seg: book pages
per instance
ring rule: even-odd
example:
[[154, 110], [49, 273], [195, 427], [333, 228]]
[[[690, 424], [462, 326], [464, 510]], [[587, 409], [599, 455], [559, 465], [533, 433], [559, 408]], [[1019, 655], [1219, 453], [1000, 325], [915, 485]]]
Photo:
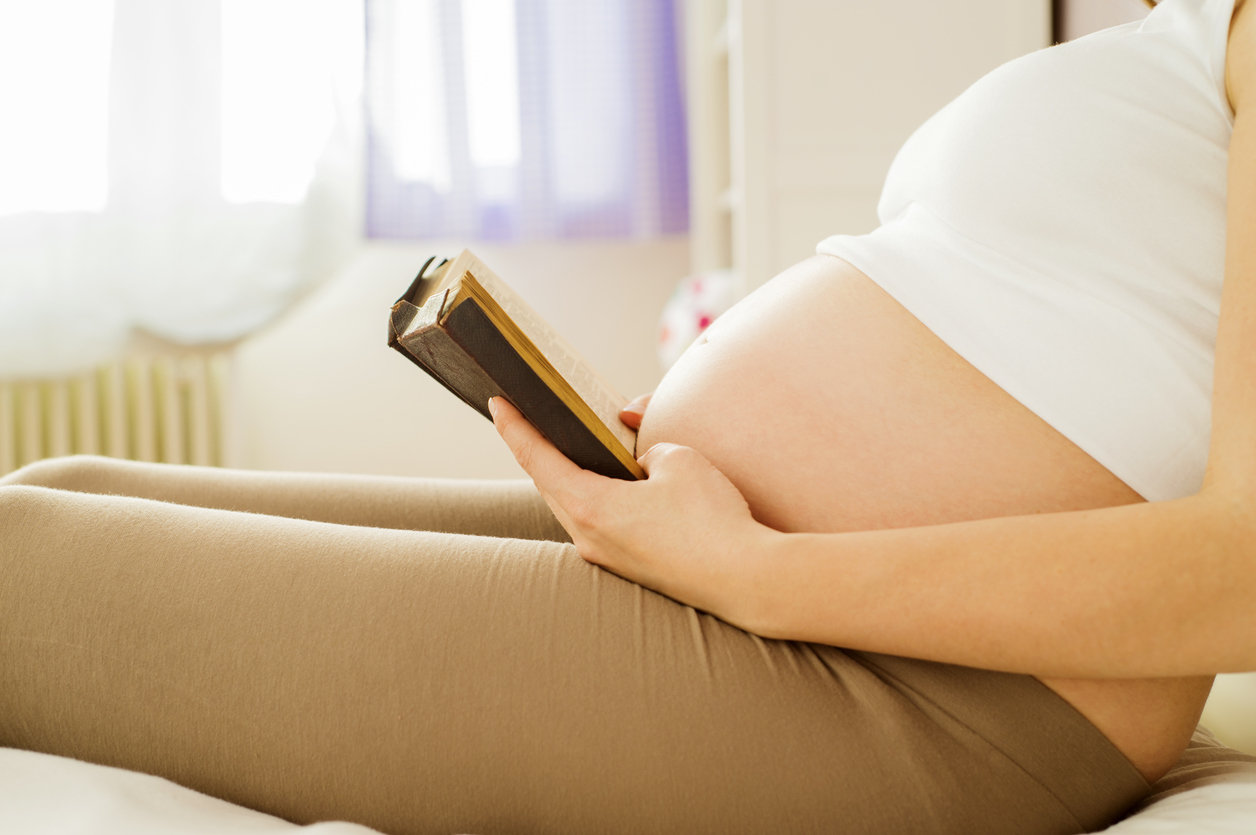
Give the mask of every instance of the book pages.
[[468, 270], [491, 297], [533, 343], [559, 374], [586, 403], [630, 454], [635, 454], [636, 433], [623, 424], [618, 417], [619, 411], [628, 400], [604, 381], [565, 339], [515, 292], [469, 251], [463, 251], [449, 267], [459, 275]]

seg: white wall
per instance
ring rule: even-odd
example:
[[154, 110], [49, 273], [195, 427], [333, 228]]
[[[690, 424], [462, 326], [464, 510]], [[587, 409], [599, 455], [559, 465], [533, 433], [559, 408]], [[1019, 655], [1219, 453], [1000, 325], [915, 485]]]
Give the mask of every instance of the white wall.
[[1148, 13], [1149, 7], [1141, 0], [1063, 0], [1060, 12], [1060, 30], [1057, 34], [1060, 40], [1069, 40], [1100, 29], [1140, 19]]
[[[457, 245], [375, 243], [366, 247], [345, 273], [307, 299], [276, 324], [240, 345], [235, 357], [233, 403], [229, 424], [227, 464], [245, 468], [463, 477], [512, 477], [522, 475], [489, 423], [385, 344], [388, 311], [429, 254], [456, 255]], [[688, 240], [674, 237], [664, 240], [514, 245], [471, 245], [487, 264], [525, 296], [612, 385], [628, 396], [651, 390], [661, 374], [654, 347], [658, 313], [689, 264]]]
[[816, 242], [834, 233], [859, 234], [875, 228], [877, 202], [885, 175], [900, 146], [921, 123], [988, 71], [1006, 61], [1051, 43], [1051, 0], [909, 0], [886, 4], [863, 0], [686, 0], [687, 91], [689, 108], [692, 234], [697, 268], [731, 267], [748, 290], [813, 252]]

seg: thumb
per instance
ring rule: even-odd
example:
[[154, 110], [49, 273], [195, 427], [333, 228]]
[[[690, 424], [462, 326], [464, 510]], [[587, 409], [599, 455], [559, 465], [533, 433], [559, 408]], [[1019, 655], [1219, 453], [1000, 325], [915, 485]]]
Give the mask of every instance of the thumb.
[[697, 455], [695, 451], [691, 448], [668, 442], [660, 442], [654, 444], [643, 454], [638, 458], [638, 462], [646, 472], [648, 478], [653, 472], [657, 472], [670, 464], [681, 459], [686, 453]]

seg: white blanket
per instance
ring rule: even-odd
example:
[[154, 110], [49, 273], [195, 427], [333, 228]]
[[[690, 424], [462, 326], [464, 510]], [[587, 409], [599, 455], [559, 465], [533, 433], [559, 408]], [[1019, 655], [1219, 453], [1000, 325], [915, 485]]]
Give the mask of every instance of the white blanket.
[[331, 822], [302, 827], [280, 819], [198, 793], [158, 777], [45, 754], [0, 748], [0, 832], [27, 835], [240, 835], [275, 835], [295, 832], [304, 835], [379, 835], [376, 831], [356, 824]]
[[1227, 781], [1203, 785], [1158, 801], [1127, 819], [1105, 830], [1103, 835], [1250, 835], [1256, 831], [1256, 776], [1236, 776]]
[[[0, 832], [27, 835], [271, 835], [299, 832], [303, 835], [380, 835], [376, 831], [353, 823], [331, 822], [300, 826], [183, 788], [161, 778], [50, 755], [0, 748]], [[1238, 773], [1158, 800], [1132, 817], [1104, 831], [1110, 835], [1250, 835], [1256, 831], [1256, 772]]]

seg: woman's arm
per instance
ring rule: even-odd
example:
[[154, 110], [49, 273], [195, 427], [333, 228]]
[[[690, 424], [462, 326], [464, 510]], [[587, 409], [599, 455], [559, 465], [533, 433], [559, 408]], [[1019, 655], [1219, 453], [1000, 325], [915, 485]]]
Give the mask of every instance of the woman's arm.
[[759, 616], [748, 627], [766, 636], [806, 640], [1049, 677], [1157, 677], [1256, 669], [1256, 528], [1248, 514], [1213, 494], [1175, 501], [1090, 511], [841, 536], [785, 535], [772, 544], [776, 557], [759, 586]]
[[1256, 669], [1256, 15], [1245, 2], [1235, 16], [1227, 66], [1228, 90], [1238, 116], [1231, 141], [1225, 278], [1216, 351], [1211, 450], [1205, 483], [1198, 495], [1171, 501], [1098, 510], [849, 534], [782, 534], [757, 524], [733, 485], [692, 449], [659, 444], [642, 458], [650, 478], [632, 484], [599, 478], [570, 464], [506, 404], [497, 403], [497, 427], [567, 528], [585, 559], [765, 636], [813, 641], [996, 669], [1060, 677], [1157, 677]]

